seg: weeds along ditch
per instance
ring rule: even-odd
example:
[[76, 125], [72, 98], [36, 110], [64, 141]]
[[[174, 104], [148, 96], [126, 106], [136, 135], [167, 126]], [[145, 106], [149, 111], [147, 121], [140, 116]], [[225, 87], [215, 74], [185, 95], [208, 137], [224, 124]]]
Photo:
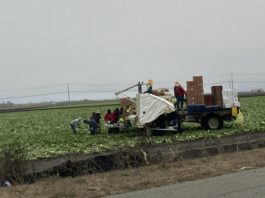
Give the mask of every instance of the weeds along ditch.
[[75, 136], [72, 133], [69, 124], [74, 117], [88, 118], [93, 111], [100, 111], [103, 117], [108, 108], [113, 109], [118, 105], [91, 107], [83, 107], [59, 109], [55, 109], [36, 111], [5, 113], [0, 114], [0, 149], [4, 149], [9, 145], [19, 145], [24, 151], [27, 159], [34, 159], [41, 158], [69, 153], [83, 152], [84, 153], [102, 152], [127, 147], [134, 147], [141, 144], [153, 144], [189, 141], [203, 138], [208, 139], [238, 134], [244, 132], [250, 132], [265, 131], [265, 96], [249, 97], [240, 98], [241, 106], [241, 111], [244, 117], [244, 125], [239, 125], [232, 123], [225, 123], [224, 129], [214, 131], [201, 129], [199, 125], [191, 124], [183, 124], [184, 131], [180, 134], [166, 134], [159, 136], [154, 136], [148, 137], [139, 135], [139, 132], [131, 131], [124, 132], [117, 134], [107, 134], [102, 122], [102, 133], [93, 136], [88, 131], [87, 125], [83, 123]]

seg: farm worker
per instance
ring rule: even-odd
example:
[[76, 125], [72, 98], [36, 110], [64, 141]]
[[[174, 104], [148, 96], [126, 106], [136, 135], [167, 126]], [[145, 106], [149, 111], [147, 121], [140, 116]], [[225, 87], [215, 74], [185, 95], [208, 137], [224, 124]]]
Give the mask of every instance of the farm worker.
[[93, 112], [91, 118], [90, 116], [90, 120], [88, 122], [90, 129], [90, 131], [92, 135], [96, 134], [98, 127], [98, 122], [97, 121], [98, 117], [95, 112]]
[[114, 110], [112, 113], [110, 109], [108, 109], [106, 115], [105, 113], [104, 120], [107, 122], [108, 126], [108, 133], [112, 133], [113, 131], [113, 129], [111, 125], [113, 124], [116, 118], [116, 115]]
[[73, 134], [76, 134], [77, 132], [77, 128], [81, 126], [80, 125], [81, 118], [77, 118], [73, 119], [70, 123], [71, 128], [73, 132]]
[[178, 110], [179, 108], [179, 104], [181, 109], [182, 108], [183, 108], [184, 95], [186, 95], [186, 92], [183, 88], [179, 83], [180, 82], [175, 82], [174, 90], [174, 94], [176, 98], [176, 104]]
[[97, 132], [100, 133], [100, 123], [101, 115], [99, 111], [98, 111], [96, 112], [95, 113], [95, 120], [97, 123]]
[[88, 129], [91, 133], [93, 135], [97, 132], [98, 126], [98, 124], [95, 118], [95, 112], [93, 112], [91, 117], [88, 119], [84, 120], [84, 123], [87, 124], [88, 124]]
[[147, 91], [143, 93], [148, 93], [152, 94], [153, 92], [152, 88], [153, 82], [153, 80], [148, 80], [147, 85]]
[[122, 106], [119, 111], [120, 116], [123, 117], [125, 112], [124, 113], [124, 108]]
[[114, 111], [115, 116], [113, 117], [115, 117], [113, 121], [115, 123], [117, 123], [120, 116], [121, 116], [120, 111], [117, 107]]
[[110, 114], [112, 114], [110, 109], [108, 109], [106, 115], [105, 113], [104, 120], [109, 124], [110, 124], [112, 119], [112, 115]]
[[101, 114], [98, 110], [96, 113], [95, 111], [95, 120], [99, 123], [100, 122]]
[[114, 109], [112, 113], [110, 109], [108, 109], [108, 110], [104, 117], [104, 119], [108, 124], [112, 124], [117, 123], [118, 119], [120, 115], [120, 112], [118, 108], [115, 109], [115, 111]]

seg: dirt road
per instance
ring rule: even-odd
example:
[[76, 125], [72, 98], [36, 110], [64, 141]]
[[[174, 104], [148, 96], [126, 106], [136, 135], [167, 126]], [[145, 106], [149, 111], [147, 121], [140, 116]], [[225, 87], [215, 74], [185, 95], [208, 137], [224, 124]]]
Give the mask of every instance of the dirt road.
[[240, 172], [245, 169], [265, 167], [265, 148], [261, 148], [251, 150], [234, 152], [232, 153], [225, 153], [213, 156], [186, 160], [181, 160], [171, 163], [164, 163], [156, 165], [140, 167], [135, 169], [120, 170], [72, 178], [70, 177], [65, 178], [57, 177], [49, 178], [30, 185], [13, 186], [8, 189], [0, 188], [1, 198], [18, 197], [99, 197], [124, 193], [139, 190], [171, 184], [178, 182], [190, 181], [212, 177], [231, 173]]

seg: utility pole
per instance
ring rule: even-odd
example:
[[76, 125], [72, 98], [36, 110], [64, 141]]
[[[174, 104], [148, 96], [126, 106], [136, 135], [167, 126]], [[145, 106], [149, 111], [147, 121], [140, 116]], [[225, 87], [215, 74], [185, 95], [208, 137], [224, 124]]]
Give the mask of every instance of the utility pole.
[[71, 100], [70, 99], [70, 94], [69, 83], [67, 83], [67, 87], [68, 97], [68, 104], [70, 105]]
[[234, 89], [233, 74], [232, 72], [231, 74], [231, 81], [232, 89]]

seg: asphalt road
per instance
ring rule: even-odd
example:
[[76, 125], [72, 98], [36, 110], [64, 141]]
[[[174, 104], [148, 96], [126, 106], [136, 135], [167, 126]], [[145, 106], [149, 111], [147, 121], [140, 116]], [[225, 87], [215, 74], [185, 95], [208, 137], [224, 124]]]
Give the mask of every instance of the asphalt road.
[[173, 185], [169, 185], [156, 188], [148, 189], [140, 191], [132, 192], [124, 194], [112, 196], [108, 196], [107, 198], [165, 198], [229, 198], [265, 198], [265, 168], [260, 169], [255, 169], [246, 171], [241, 171], [237, 173], [230, 174], [211, 178], [206, 179], [187, 182], [177, 183]]

